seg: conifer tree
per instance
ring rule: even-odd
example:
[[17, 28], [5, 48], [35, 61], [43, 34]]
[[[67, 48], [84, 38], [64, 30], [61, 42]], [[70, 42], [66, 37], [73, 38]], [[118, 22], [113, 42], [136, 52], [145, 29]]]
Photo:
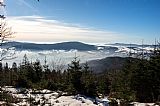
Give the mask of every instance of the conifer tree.
[[149, 74], [150, 74], [149, 78], [149, 82], [151, 89], [151, 94], [152, 100], [153, 102], [158, 101], [160, 101], [160, 54], [159, 50], [155, 51], [157, 52], [156, 55], [151, 57], [149, 63], [150, 64], [149, 67]]
[[36, 75], [35, 82], [37, 82], [41, 81], [42, 77], [42, 67], [39, 60], [38, 60], [33, 64], [33, 68], [35, 71]]
[[97, 88], [96, 90], [96, 84], [95, 79], [96, 81], [94, 74], [93, 75], [92, 71], [90, 71], [88, 63], [86, 62], [83, 67], [82, 72], [82, 74], [81, 81], [83, 89], [82, 87], [82, 93], [85, 95], [95, 97], [97, 95], [96, 92]]
[[17, 72], [17, 68], [18, 70], [16, 62], [13, 62], [12, 66], [12, 70], [15, 72]]
[[82, 87], [81, 84], [82, 86], [81, 79], [82, 74], [81, 69], [82, 69], [80, 65], [80, 61], [79, 59], [78, 61], [76, 56], [73, 61], [72, 61], [70, 65], [68, 65], [68, 70], [67, 70], [69, 74], [69, 83], [70, 81], [69, 90], [70, 88], [73, 92], [75, 88], [75, 92], [73, 93], [80, 93], [82, 88], [80, 87]]
[[132, 73], [135, 67], [136, 67], [135, 64], [136, 62], [134, 61], [137, 61], [130, 58], [129, 57], [126, 61], [126, 62], [122, 70], [121, 70], [115, 74], [113, 79], [111, 83], [111, 95], [110, 93], [111, 97], [112, 97], [120, 99], [124, 99], [126, 101], [124, 102], [134, 101], [135, 99], [135, 93], [133, 89], [132, 91], [131, 85], [131, 81]]

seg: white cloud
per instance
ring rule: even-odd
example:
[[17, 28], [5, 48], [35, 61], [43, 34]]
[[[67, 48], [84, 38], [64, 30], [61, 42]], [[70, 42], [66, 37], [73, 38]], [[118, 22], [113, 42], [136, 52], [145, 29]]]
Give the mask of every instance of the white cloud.
[[81, 41], [85, 42], [104, 43], [115, 41], [122, 39], [123, 39], [122, 35], [118, 33], [107, 31], [100, 30], [96, 30], [91, 28], [82, 27], [71, 24], [66, 23], [55, 20], [49, 20], [39, 16], [19, 16], [17, 17], [9, 17], [8, 20], [8, 24], [13, 27], [13, 31], [17, 32], [15, 36], [14, 40], [24, 41], [43, 42], [52, 42], [71, 41]]

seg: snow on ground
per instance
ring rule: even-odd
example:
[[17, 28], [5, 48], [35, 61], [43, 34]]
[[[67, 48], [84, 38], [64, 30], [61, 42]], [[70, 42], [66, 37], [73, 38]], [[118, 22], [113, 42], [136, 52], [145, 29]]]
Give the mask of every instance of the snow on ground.
[[[37, 106], [42, 106], [40, 105], [47, 106], [108, 106], [103, 104], [105, 104], [109, 102], [108, 98], [106, 97], [100, 99], [96, 98], [97, 104], [94, 104], [95, 100], [95, 99], [83, 96], [84, 95], [69, 96], [65, 96], [62, 94], [67, 94], [59, 91], [57, 92], [45, 89], [41, 90], [36, 90], [20, 88], [15, 88], [11, 86], [1, 87], [1, 92], [5, 92], [10, 95], [14, 98], [18, 99], [20, 101], [17, 103], [11, 103], [12, 106], [30, 106], [30, 102], [31, 103]], [[145, 103], [134, 102], [130, 103], [133, 104], [135, 106], [160, 106], [153, 103]], [[0, 101], [0, 106], [2, 106], [6, 103], [4, 101]]]
[[[24, 88], [22, 89], [19, 88], [19, 89], [9, 86], [7, 86], [0, 89], [3, 89], [1, 90], [6, 92], [10, 95], [13, 95], [11, 96], [20, 100], [18, 103], [10, 103], [14, 106], [20, 106], [18, 105], [25, 106], [29, 106], [30, 104], [30, 103], [29, 99], [33, 99], [32, 103], [33, 103], [37, 106], [39, 106], [43, 104], [45, 106], [50, 106], [48, 105], [54, 106], [52, 105], [57, 106], [103, 106], [103, 104], [99, 102], [99, 104], [97, 105], [92, 102], [95, 100], [87, 97], [84, 97], [80, 95], [72, 96], [61, 96], [59, 95], [63, 93], [61, 92], [56, 92], [45, 89], [43, 90], [37, 90], [25, 89], [24, 91]], [[6, 102], [0, 101], [0, 105], [4, 104]], [[22, 92], [23, 90], [23, 94]]]
[[131, 103], [135, 105], [133, 106], [158, 106], [160, 105], [155, 105], [155, 103], [144, 103], [135, 102]]
[[[81, 99], [75, 99], [74, 96], [62, 96], [58, 98], [54, 101], [54, 106], [95, 106], [95, 104], [93, 104], [93, 102], [91, 100], [83, 98], [82, 96]], [[99, 104], [99, 106], [102, 106], [102, 104]]]

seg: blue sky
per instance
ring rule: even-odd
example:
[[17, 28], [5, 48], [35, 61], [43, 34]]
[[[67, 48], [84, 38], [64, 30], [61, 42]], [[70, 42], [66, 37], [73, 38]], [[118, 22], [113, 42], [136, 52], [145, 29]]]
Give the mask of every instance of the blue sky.
[[[140, 43], [143, 38], [145, 43], [153, 43], [155, 38], [160, 39], [160, 0], [40, 0], [40, 2], [36, 2], [35, 0], [6, 0], [5, 2], [7, 6], [4, 13], [9, 17], [9, 21], [16, 32], [21, 32], [14, 38], [18, 40], [29, 41], [55, 42], [68, 41], [80, 41], [92, 43], [108, 43], [117, 42], [136, 43]], [[45, 29], [50, 28], [50, 35], [46, 35], [49, 33], [38, 34], [39, 27], [32, 25], [31, 27], [29, 23], [33, 23], [34, 22], [41, 22], [37, 24], [41, 26], [40, 30], [41, 29]], [[15, 28], [14, 24], [18, 22], [16, 21], [20, 21], [19, 25], [25, 26], [25, 29], [20, 29], [16, 26]], [[53, 28], [63, 28], [59, 29], [52, 31]], [[36, 39], [36, 36], [41, 36], [40, 39]], [[45, 22], [51, 22], [52, 25], [48, 24]], [[66, 34], [67, 30], [72, 32]], [[30, 27], [35, 30], [31, 31]], [[49, 30], [44, 30], [45, 32]]]

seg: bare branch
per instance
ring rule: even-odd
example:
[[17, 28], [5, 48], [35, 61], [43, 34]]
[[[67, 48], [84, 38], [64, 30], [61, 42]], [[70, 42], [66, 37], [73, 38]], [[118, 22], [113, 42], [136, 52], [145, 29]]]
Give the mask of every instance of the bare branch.
[[13, 55], [15, 55], [15, 48], [6, 46], [4, 47], [2, 47], [3, 42], [4, 43], [8, 43], [6, 42], [10, 39], [8, 38], [13, 38], [14, 36], [12, 35], [16, 33], [14, 32], [12, 32], [12, 28], [7, 26], [7, 25], [6, 21], [1, 19], [0, 26], [0, 48], [1, 46], [0, 53], [0, 61], [4, 60], [8, 59], [6, 60], [13, 58]]

